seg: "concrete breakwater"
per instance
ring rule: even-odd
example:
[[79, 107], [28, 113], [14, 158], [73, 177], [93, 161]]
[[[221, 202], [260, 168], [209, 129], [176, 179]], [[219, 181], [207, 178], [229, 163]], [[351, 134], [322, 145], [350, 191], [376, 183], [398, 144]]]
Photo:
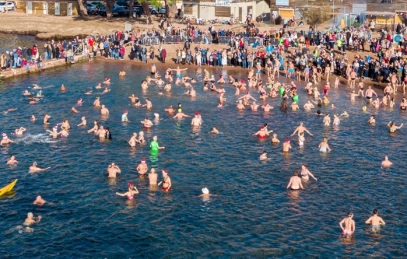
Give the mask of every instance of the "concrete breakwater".
[[37, 64], [33, 64], [29, 65], [29, 69], [26, 67], [17, 68], [13, 68], [9, 70], [1, 71], [0, 74], [0, 80], [11, 78], [18, 76], [25, 75], [31, 73], [37, 73], [41, 71], [47, 70], [52, 68], [74, 64], [77, 62], [84, 61], [88, 59], [87, 55], [83, 54], [79, 54], [81, 55], [76, 55], [72, 58], [74, 58], [74, 62], [67, 61], [66, 59], [47, 60], [43, 61], [41, 65], [41, 70], [40, 67], [39, 69]]

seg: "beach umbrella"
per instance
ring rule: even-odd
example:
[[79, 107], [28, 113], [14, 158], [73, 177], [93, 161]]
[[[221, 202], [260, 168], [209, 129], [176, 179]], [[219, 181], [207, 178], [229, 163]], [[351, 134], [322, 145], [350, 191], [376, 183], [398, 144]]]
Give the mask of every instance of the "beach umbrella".
[[401, 41], [403, 37], [402, 36], [401, 34], [395, 34], [393, 38], [393, 42], [397, 44]]
[[340, 26], [342, 29], [346, 27], [345, 20], [343, 19], [341, 19], [340, 24], [339, 28]]

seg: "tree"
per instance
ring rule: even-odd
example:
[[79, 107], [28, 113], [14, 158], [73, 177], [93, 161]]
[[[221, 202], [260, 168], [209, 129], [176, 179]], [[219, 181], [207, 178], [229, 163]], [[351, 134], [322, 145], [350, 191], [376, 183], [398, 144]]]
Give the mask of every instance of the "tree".
[[130, 0], [129, 3], [129, 18], [132, 18], [133, 17], [134, 7], [134, 0]]
[[82, 16], [88, 16], [87, 9], [85, 5], [86, 2], [83, 0], [78, 0], [79, 11], [79, 15]]
[[104, 4], [106, 11], [106, 15], [107, 19], [111, 19], [112, 18], [112, 14], [115, 2], [117, 1], [115, 0], [104, 0]]
[[305, 19], [307, 24], [316, 28], [317, 26], [318, 25], [329, 20], [332, 16], [332, 10], [327, 8], [306, 8], [302, 10], [301, 11], [302, 15], [304, 19]]

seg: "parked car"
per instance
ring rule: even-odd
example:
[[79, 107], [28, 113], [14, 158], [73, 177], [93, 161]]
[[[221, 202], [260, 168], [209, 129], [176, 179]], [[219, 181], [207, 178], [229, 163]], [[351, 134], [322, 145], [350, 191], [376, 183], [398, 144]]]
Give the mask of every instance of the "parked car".
[[11, 11], [11, 10], [14, 11], [16, 10], [16, 6], [15, 2], [7, 2], [7, 4], [6, 6], [6, 2], [0, 2], [0, 12], [5, 12], [6, 10]]
[[152, 15], [158, 14], [158, 12], [156, 8], [149, 6], [150, 12]]
[[161, 8], [160, 8], [158, 13], [161, 14], [166, 14], [166, 9], [167, 8], [163, 7]]
[[112, 11], [112, 15], [115, 16], [128, 16], [129, 14], [129, 8], [126, 6], [115, 6]]
[[144, 11], [142, 7], [140, 6], [135, 6], [133, 12], [133, 17], [137, 17], [135, 18], [139, 17], [144, 14]]
[[99, 10], [98, 7], [92, 4], [88, 3], [86, 7], [87, 9], [88, 14], [90, 15], [94, 15], [98, 14]]

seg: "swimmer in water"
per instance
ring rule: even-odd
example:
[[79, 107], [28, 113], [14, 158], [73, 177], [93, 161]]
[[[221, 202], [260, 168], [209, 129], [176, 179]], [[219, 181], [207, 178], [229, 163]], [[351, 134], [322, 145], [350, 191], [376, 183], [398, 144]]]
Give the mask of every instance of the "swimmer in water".
[[128, 191], [124, 193], [122, 193], [116, 192], [116, 195], [122, 196], [126, 196], [128, 200], [132, 200], [134, 199], [134, 195], [139, 193], [139, 192], [135, 186], [134, 186], [132, 182], [129, 182], [128, 185]]
[[170, 107], [165, 109], [165, 111], [171, 114], [173, 114], [175, 112], [175, 108], [174, 110], [171, 104]]
[[133, 93], [130, 97], [129, 95], [129, 98], [131, 102], [131, 103], [135, 103], [136, 101], [137, 99], [138, 101], [138, 97], [136, 97]]
[[151, 101], [147, 98], [145, 98], [146, 104], [142, 105], [142, 107], [146, 107], [146, 109], [151, 109], [152, 107], [153, 106]]
[[82, 98], [78, 98], [77, 105], [82, 105], [83, 103], [83, 102]]
[[265, 126], [261, 126], [260, 128], [261, 129], [252, 135], [254, 136], [258, 136], [259, 139], [264, 139], [268, 137], [271, 132], [273, 132], [271, 129], [269, 132]]
[[368, 121], [369, 124], [375, 124], [376, 120], [375, 122], [375, 116], [373, 115], [371, 115], [369, 120]]
[[202, 125], [202, 120], [199, 113], [195, 113], [195, 117], [192, 119], [191, 124], [193, 126], [197, 127]]
[[147, 176], [148, 167], [146, 163], [146, 159], [142, 157], [141, 162], [137, 167], [136, 169], [140, 176], [141, 177]]
[[121, 120], [123, 122], [129, 122], [127, 115], [128, 115], [128, 111], [126, 110], [125, 110], [122, 115]]
[[303, 122], [300, 123], [300, 124], [291, 135], [292, 136], [298, 132], [300, 134], [305, 133], [303, 132], [307, 132], [310, 136], [313, 136], [313, 134], [312, 134], [303, 126]]
[[145, 142], [144, 136], [144, 132], [142, 131], [139, 132], [138, 140], [140, 144], [144, 144]]
[[110, 89], [106, 86], [103, 91], [102, 94], [105, 93], [111, 92], [110, 91]]
[[283, 144], [283, 152], [289, 152], [292, 147], [291, 147], [290, 143], [290, 139], [288, 137], [285, 142]]
[[177, 119], [181, 119], [186, 118], [191, 116], [184, 114], [183, 112], [179, 112], [172, 118]]
[[157, 181], [158, 177], [157, 173], [156, 173], [154, 168], [153, 167], [150, 171], [150, 173], [148, 175], [149, 179], [150, 189], [153, 190], [157, 189]]
[[150, 119], [146, 118], [142, 121], [141, 122], [145, 128], [151, 128], [153, 125], [153, 123]]
[[208, 188], [204, 187], [203, 189], [202, 187], [202, 194], [198, 196], [200, 197], [207, 198], [209, 198], [211, 196], [215, 196], [212, 194], [210, 194]]
[[353, 219], [353, 214], [354, 213], [350, 212], [348, 213], [348, 217], [344, 218], [339, 224], [342, 230], [342, 233], [345, 238], [351, 238], [355, 231], [355, 222]]
[[302, 185], [301, 178], [300, 179], [298, 171], [294, 171], [293, 174], [293, 176], [291, 177], [289, 182], [286, 188], [291, 188], [291, 190], [295, 190], [304, 189]]
[[31, 117], [31, 121], [34, 122], [36, 121], [36, 119], [35, 115], [32, 115]]
[[238, 110], [244, 110], [245, 108], [245, 107], [242, 102], [242, 100], [238, 100], [238, 103], [236, 107]]
[[62, 84], [60, 90], [61, 92], [65, 92], [66, 91], [66, 87]]
[[37, 196], [34, 202], [32, 203], [35, 205], [41, 206], [45, 204], [46, 202], [41, 196]]
[[40, 87], [40, 86], [36, 84], [31, 84], [35, 87], [32, 88], [37, 90], [38, 89], [42, 89], [42, 87]]
[[277, 144], [281, 142], [280, 141], [277, 137], [277, 134], [273, 134], [271, 141], [273, 144]]
[[5, 146], [10, 144], [15, 142], [11, 140], [10, 140], [7, 135], [8, 134], [4, 133], [2, 135], [2, 139], [0, 143], [1, 146]]
[[111, 78], [105, 78], [104, 82], [102, 83], [107, 84], [111, 84], [110, 79]]
[[394, 122], [390, 121], [387, 125], [389, 128], [390, 133], [394, 133], [397, 129], [400, 129], [403, 125], [402, 123], [400, 126], [396, 126]]
[[18, 136], [22, 136], [23, 134], [26, 130], [24, 127], [21, 127], [17, 129], [14, 131], [14, 134]]
[[55, 139], [59, 138], [58, 137], [58, 135], [62, 134], [60, 133], [58, 133], [58, 129], [57, 126], [53, 127], [53, 131], [47, 130], [45, 131], [51, 134], [49, 135], [51, 136]]
[[385, 224], [384, 220], [380, 217], [378, 215], [378, 210], [376, 209], [373, 210], [373, 214], [367, 221], [366, 219], [365, 224], [371, 224], [371, 227], [372, 231], [376, 231], [380, 230], [382, 225], [386, 225]]
[[101, 83], [98, 83], [97, 86], [94, 87], [97, 89], [101, 89], [102, 87]]
[[168, 92], [171, 91], [172, 86], [170, 85], [172, 84], [167, 84], [164, 86], [164, 90]]
[[116, 178], [117, 173], [121, 173], [121, 169], [116, 165], [114, 164], [116, 163], [111, 163], [106, 170], [107, 170], [108, 176], [108, 178]]
[[324, 153], [328, 152], [332, 151], [331, 150], [328, 144], [328, 141], [325, 137], [324, 140], [320, 143], [318, 147], [319, 151]]
[[265, 151], [263, 151], [259, 158], [259, 160], [263, 161], [268, 159], [267, 156], [267, 152]]
[[79, 112], [75, 107], [72, 107], [71, 109], [71, 113], [72, 112], [76, 114], [80, 113]]
[[125, 76], [126, 74], [126, 73], [122, 68], [120, 72], [119, 71], [119, 76]]
[[334, 114], [334, 118], [333, 123], [334, 126], [338, 126], [340, 124], [340, 120], [338, 115], [336, 114]]
[[109, 115], [109, 110], [104, 106], [106, 105], [101, 105], [101, 114], [102, 116], [106, 116]]
[[86, 89], [85, 94], [88, 95], [92, 94], [92, 91], [91, 90], [87, 90]]
[[38, 217], [34, 217], [33, 214], [34, 213], [29, 212], [27, 215], [27, 217], [24, 222], [23, 225], [28, 226], [32, 225], [33, 224], [39, 223], [41, 221], [42, 217], [39, 215]]
[[13, 155], [12, 154], [7, 162], [7, 165], [9, 165], [13, 166], [17, 164], [18, 162], [19, 161], [15, 160], [15, 156]]
[[167, 192], [171, 189], [172, 185], [170, 177], [168, 175], [168, 170], [162, 170], [163, 179], [162, 181], [158, 183], [158, 185], [159, 187], [162, 183], [162, 190], [166, 192]]
[[97, 135], [99, 138], [100, 139], [102, 140], [106, 138], [106, 131], [103, 126], [100, 126], [95, 135]]
[[100, 107], [100, 97], [96, 97], [95, 101], [93, 102], [93, 106], [98, 107]]
[[212, 129], [211, 133], [215, 134], [219, 134], [219, 131], [215, 125]]
[[345, 111], [339, 116], [342, 117], [349, 117], [349, 114]]
[[91, 133], [92, 133], [96, 134], [99, 128], [98, 121], [95, 120], [94, 122], [94, 126], [89, 130], [86, 132]]
[[140, 143], [137, 138], [137, 133], [134, 132], [132, 136], [128, 142], [128, 143], [131, 147], [135, 147], [136, 145], [136, 143]]
[[76, 126], [86, 126], [87, 122], [85, 117], [83, 116], [81, 119], [81, 123]]
[[385, 168], [390, 167], [394, 164], [392, 162], [388, 160], [388, 156], [385, 156], [385, 158], [383, 162], [382, 160], [381, 166]]
[[300, 172], [302, 180], [307, 181], [309, 180], [309, 176], [310, 176], [316, 181], [317, 181], [317, 177], [316, 179], [313, 174], [306, 168], [305, 164], [302, 164], [301, 173]]
[[165, 149], [165, 147], [159, 146], [158, 142], [157, 141], [158, 137], [157, 139], [157, 136], [154, 136], [153, 139], [154, 140], [150, 142], [150, 147], [152, 152], [158, 152], [158, 150], [163, 149]]
[[45, 124], [50, 124], [49, 119], [52, 117], [50, 115], [46, 113], [44, 117], [43, 122]]
[[61, 125], [61, 129], [69, 130], [70, 128], [69, 122], [67, 120], [63, 120], [63, 123]]
[[[254, 100], [250, 107], [252, 111], [257, 111], [259, 106], [260, 105], [256, 104], [256, 100], [255, 102]], [[243, 107], [244, 109], [244, 106]]]
[[29, 167], [29, 173], [36, 173], [40, 172], [45, 171], [51, 168], [51, 167], [44, 168], [44, 169], [37, 167], [37, 163], [35, 162], [33, 162], [32, 166]]

